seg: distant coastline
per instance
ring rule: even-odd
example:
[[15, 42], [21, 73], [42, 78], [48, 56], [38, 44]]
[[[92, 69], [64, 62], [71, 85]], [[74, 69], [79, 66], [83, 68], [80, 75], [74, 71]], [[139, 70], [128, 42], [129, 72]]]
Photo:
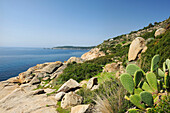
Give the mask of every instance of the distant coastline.
[[44, 48], [47, 49], [64, 49], [77, 50], [89, 50], [95, 47], [95, 46], [84, 47], [82, 46], [56, 46], [58, 47], [48, 48]]

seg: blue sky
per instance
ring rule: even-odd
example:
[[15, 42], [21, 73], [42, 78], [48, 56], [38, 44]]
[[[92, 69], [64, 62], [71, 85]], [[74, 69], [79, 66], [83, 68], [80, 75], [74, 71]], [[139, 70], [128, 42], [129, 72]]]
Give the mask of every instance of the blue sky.
[[170, 15], [170, 0], [0, 0], [0, 46], [17, 47], [51, 47], [64, 45], [85, 46], [97, 45], [103, 42], [104, 40], [142, 28], [146, 26], [150, 23], [158, 22], [167, 19]]

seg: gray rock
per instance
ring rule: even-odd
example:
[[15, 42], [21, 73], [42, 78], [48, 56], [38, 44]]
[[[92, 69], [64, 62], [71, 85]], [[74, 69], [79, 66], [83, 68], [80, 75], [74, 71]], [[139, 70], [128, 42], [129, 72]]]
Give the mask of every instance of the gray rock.
[[120, 66], [120, 64], [114, 63], [109, 63], [111, 64], [106, 64], [103, 70], [103, 72], [114, 72], [118, 70]]
[[41, 83], [40, 79], [36, 78], [38, 77], [36, 75], [29, 83], [33, 85]]
[[73, 92], [68, 92], [70, 93], [66, 93], [64, 97], [63, 97], [61, 102], [61, 106], [63, 109], [74, 106], [78, 105], [82, 103], [83, 99], [82, 97], [78, 95]]
[[98, 85], [98, 82], [97, 77], [92, 77], [87, 83], [87, 87], [85, 88], [90, 89], [95, 85]]
[[62, 64], [62, 62], [58, 61], [57, 62], [53, 62], [48, 64], [48, 65], [43, 68], [39, 70], [36, 70], [36, 72], [43, 72], [51, 74], [52, 73], [59, 68]]
[[128, 58], [129, 61], [132, 61], [137, 59], [138, 55], [145, 46], [145, 39], [142, 38], [142, 37], [138, 37], [134, 39], [131, 44], [129, 49]]
[[94, 90], [99, 89], [99, 85], [100, 87], [99, 83], [98, 85], [94, 85], [91, 90], [93, 91]]
[[70, 63], [74, 62], [79, 63], [83, 63], [84, 60], [82, 58], [76, 57], [70, 57], [67, 62], [67, 64]]
[[44, 89], [38, 89], [34, 91], [32, 91], [31, 90], [30, 95], [35, 95], [44, 94], [45, 93]]
[[[16, 88], [15, 90], [14, 88], [12, 92], [7, 91], [9, 93], [4, 96], [6, 97], [0, 98], [0, 112], [3, 113], [57, 113], [55, 106], [56, 106], [56, 100], [52, 97], [45, 94], [41, 94], [35, 93], [35, 92], [31, 94], [30, 91], [28, 92], [23, 91], [21, 88]], [[1, 93], [2, 94], [4, 93], [5, 90], [0, 90]], [[46, 105], [49, 105], [49, 107], [46, 107]], [[8, 86], [5, 88], [10, 87], [12, 86]], [[1, 89], [1, 85], [0, 88]], [[3, 91], [2, 93], [1, 91]]]
[[157, 29], [155, 33], [155, 37], [159, 36], [160, 35], [165, 33], [166, 31], [166, 29], [162, 28], [158, 28], [160, 29]]
[[55, 95], [55, 99], [58, 101], [60, 101], [66, 93], [64, 92], [60, 92]]
[[89, 60], [103, 56], [105, 56], [105, 54], [102, 50], [101, 52], [99, 48], [94, 48], [92, 49], [88, 52], [82, 55], [81, 58], [85, 61]]
[[89, 104], [85, 105], [78, 105], [74, 107], [71, 108], [71, 113], [90, 113], [91, 105]]
[[78, 82], [72, 79], [70, 79], [62, 85], [58, 90], [57, 92], [62, 92], [60, 91], [64, 92], [67, 92], [71, 90], [74, 90], [80, 86]]
[[55, 72], [50, 75], [50, 79], [53, 79], [57, 77], [61, 74], [63, 73], [63, 71], [67, 66], [68, 65], [64, 64], [62, 66], [58, 68]]

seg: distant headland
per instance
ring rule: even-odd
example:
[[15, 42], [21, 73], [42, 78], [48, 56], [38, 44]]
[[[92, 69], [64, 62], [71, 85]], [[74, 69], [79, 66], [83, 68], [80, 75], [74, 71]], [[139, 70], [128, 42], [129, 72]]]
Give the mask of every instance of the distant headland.
[[86, 50], [94, 48], [96, 46], [87, 46], [89, 47], [81, 46], [56, 46], [58, 47], [49, 48], [52, 49], [71, 49], [82, 50]]

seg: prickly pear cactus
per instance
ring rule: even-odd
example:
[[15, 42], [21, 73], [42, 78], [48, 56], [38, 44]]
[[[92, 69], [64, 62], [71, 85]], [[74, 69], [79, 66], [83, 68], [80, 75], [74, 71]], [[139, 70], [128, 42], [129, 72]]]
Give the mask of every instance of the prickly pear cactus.
[[136, 94], [135, 95], [131, 95], [130, 97], [130, 101], [139, 108], [144, 110], [145, 109], [145, 105], [143, 103], [142, 105], [142, 100], [140, 96]]
[[153, 90], [155, 91], [153, 92], [157, 92], [158, 91], [157, 84], [157, 79], [155, 74], [151, 72], [149, 73], [147, 73], [146, 78], [149, 84], [152, 89]]
[[141, 70], [137, 70], [134, 75], [134, 81], [135, 87], [137, 87], [141, 80], [143, 76], [143, 72]]
[[142, 69], [137, 66], [138, 65], [133, 64], [129, 64], [126, 68], [126, 72], [131, 75], [134, 76], [134, 75], [137, 70], [141, 70]]
[[144, 91], [140, 93], [140, 96], [143, 102], [147, 104], [149, 106], [153, 106], [153, 99], [152, 94], [146, 91]]
[[157, 70], [158, 68], [159, 58], [160, 60], [159, 55], [155, 55], [152, 59], [151, 64], [151, 72], [153, 72]]
[[136, 88], [138, 89], [134, 89], [134, 94], [140, 94], [143, 90], [140, 88]]
[[[138, 66], [134, 64], [129, 64], [126, 68], [126, 72], [128, 73], [125, 73], [120, 76], [120, 80], [122, 84], [127, 91], [131, 93], [130, 97], [126, 96], [128, 100], [129, 100], [140, 109], [130, 109], [127, 111], [132, 112], [137, 112], [138, 110], [144, 112], [151, 110], [151, 112], [153, 107], [153, 109], [157, 106], [159, 106], [160, 100], [166, 100], [165, 97], [168, 93], [169, 95], [170, 81], [170, 61], [168, 58], [163, 64], [163, 72], [159, 67], [158, 69], [159, 55], [155, 55], [152, 59], [151, 66], [151, 72], [147, 73], [143, 72], [143, 70], [138, 67]], [[155, 75], [156, 73], [158, 76]], [[158, 80], [157, 78], [158, 77]]]
[[164, 77], [165, 75], [165, 74], [159, 67], [158, 70], [158, 74], [160, 77]]
[[142, 88], [142, 89], [151, 93], [153, 93], [154, 92], [149, 85], [145, 82], [144, 81]]
[[134, 89], [134, 84], [132, 76], [127, 73], [125, 73], [120, 76], [120, 80], [122, 84], [127, 91], [132, 94]]

